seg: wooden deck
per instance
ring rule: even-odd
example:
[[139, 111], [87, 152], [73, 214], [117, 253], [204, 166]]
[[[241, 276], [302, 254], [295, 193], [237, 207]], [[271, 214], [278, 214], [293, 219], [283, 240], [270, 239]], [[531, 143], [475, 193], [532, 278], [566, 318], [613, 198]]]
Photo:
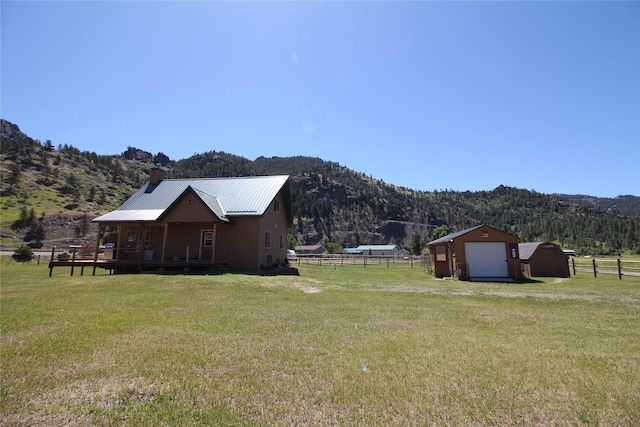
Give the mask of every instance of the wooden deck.
[[94, 247], [77, 246], [71, 246], [68, 258], [61, 258], [59, 253], [56, 257], [56, 248], [52, 249], [49, 265], [49, 276], [51, 277], [55, 267], [70, 267], [70, 276], [73, 276], [76, 269], [80, 269], [80, 275], [84, 274], [85, 267], [91, 268], [93, 276], [98, 268], [108, 270], [110, 274], [148, 272], [165, 273], [184, 273], [188, 272], [205, 273], [225, 272], [232, 271], [232, 267], [227, 263], [217, 263], [209, 261], [187, 260], [183, 259], [162, 261], [154, 260], [128, 259], [104, 259], [104, 254], [97, 254]]
[[212, 263], [209, 261], [168, 261], [164, 262], [156, 261], [144, 261], [141, 263], [134, 260], [117, 260], [91, 259], [77, 258], [79, 259], [60, 260], [54, 259], [49, 262], [49, 275], [51, 278], [54, 268], [59, 267], [70, 267], [70, 276], [74, 275], [75, 270], [80, 269], [80, 275], [83, 275], [85, 268], [91, 268], [94, 276], [98, 268], [108, 270], [110, 274], [134, 273], [143, 272], [172, 273], [184, 273], [188, 272], [199, 273], [215, 273], [232, 271], [232, 267], [226, 263]]

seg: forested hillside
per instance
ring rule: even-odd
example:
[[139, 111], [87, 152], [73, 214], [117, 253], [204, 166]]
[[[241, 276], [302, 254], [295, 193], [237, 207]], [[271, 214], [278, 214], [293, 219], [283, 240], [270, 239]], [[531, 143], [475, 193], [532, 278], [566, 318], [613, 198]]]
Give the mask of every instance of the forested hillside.
[[[484, 224], [515, 234], [523, 241], [551, 240], [575, 249], [580, 253], [617, 253], [624, 249], [639, 250], [640, 218], [637, 207], [634, 215], [624, 215], [615, 209], [604, 210], [595, 204], [585, 206], [563, 197], [501, 186], [491, 191], [473, 192], [442, 191], [422, 192], [395, 186], [343, 167], [335, 163], [307, 157], [269, 158], [261, 157], [253, 161], [222, 152], [209, 152], [176, 162], [171, 177], [203, 177], [272, 174], [291, 174], [291, 183], [295, 236], [299, 242], [308, 244], [328, 241], [342, 247], [370, 244], [395, 243], [408, 249], [414, 234], [418, 233], [423, 246], [432, 239], [434, 228], [444, 225], [452, 231]], [[627, 196], [639, 206], [640, 198]], [[615, 199], [602, 199], [613, 205]]]
[[293, 240], [306, 244], [321, 242], [332, 249], [368, 244], [395, 243], [409, 250], [416, 239], [423, 246], [434, 237], [434, 229], [459, 230], [480, 224], [486, 224], [519, 236], [522, 241], [553, 240], [580, 253], [613, 254], [625, 250], [640, 251], [640, 197], [630, 196], [614, 199], [600, 199], [575, 196], [546, 195], [531, 191], [501, 186], [491, 191], [474, 192], [444, 191], [423, 192], [396, 186], [344, 167], [336, 163], [308, 157], [267, 158], [261, 157], [253, 161], [227, 153], [212, 151], [174, 162], [161, 152], [155, 155], [133, 147], [118, 155], [103, 156], [64, 145], [55, 146], [51, 141], [36, 141], [23, 134], [17, 126], [2, 120], [2, 193], [2, 243], [8, 247], [27, 237], [32, 241], [43, 233], [42, 242], [53, 245], [57, 239], [81, 236], [88, 233], [87, 220], [115, 208], [147, 181], [149, 169], [156, 164], [162, 164], [170, 178], [289, 174], [294, 218]]

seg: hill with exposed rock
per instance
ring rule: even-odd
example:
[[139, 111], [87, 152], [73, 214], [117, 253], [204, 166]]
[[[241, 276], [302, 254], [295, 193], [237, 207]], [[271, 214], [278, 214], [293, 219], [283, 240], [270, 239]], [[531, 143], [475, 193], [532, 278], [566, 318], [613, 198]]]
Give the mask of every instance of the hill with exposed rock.
[[35, 234], [41, 223], [45, 237], [41, 241], [45, 248], [94, 238], [90, 219], [114, 209], [146, 182], [150, 168], [160, 164], [171, 178], [289, 174], [295, 225], [289, 241], [303, 244], [324, 243], [335, 249], [363, 244], [396, 244], [410, 250], [412, 240], [418, 239], [422, 247], [433, 238], [434, 230], [439, 227], [454, 231], [482, 224], [487, 224], [520, 237], [521, 241], [552, 240], [583, 253], [617, 253], [623, 250], [640, 251], [640, 197], [624, 196], [613, 199], [563, 195], [548, 195], [526, 190], [503, 186], [487, 191], [474, 192], [446, 191], [422, 192], [390, 184], [332, 162], [310, 157], [261, 157], [251, 160], [228, 153], [212, 151], [176, 161], [161, 153], [154, 154], [131, 146], [124, 153], [105, 156], [67, 146], [34, 140], [22, 133], [17, 125], [1, 120], [2, 218], [0, 224], [3, 247], [14, 247]]

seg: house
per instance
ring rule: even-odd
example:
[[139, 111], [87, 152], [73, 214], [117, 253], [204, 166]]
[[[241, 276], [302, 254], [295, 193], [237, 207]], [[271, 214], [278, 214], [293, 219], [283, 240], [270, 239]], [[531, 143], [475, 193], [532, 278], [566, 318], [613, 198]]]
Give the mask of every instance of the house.
[[323, 245], [317, 244], [315, 245], [304, 245], [296, 246], [295, 250], [297, 254], [302, 255], [321, 255], [328, 251], [327, 250]]
[[518, 251], [518, 237], [486, 225], [481, 225], [450, 234], [427, 244], [430, 254], [431, 264], [434, 265], [436, 277], [452, 277], [457, 275], [474, 280], [521, 280], [522, 276]]
[[524, 274], [529, 277], [569, 277], [569, 268], [567, 256], [560, 246], [551, 242], [529, 242], [525, 243], [519, 243], [518, 247]]
[[398, 246], [394, 244], [388, 245], [361, 245], [357, 247], [364, 255], [379, 256], [398, 256], [402, 255], [402, 250]]
[[99, 224], [98, 241], [104, 245], [115, 246], [114, 261], [118, 263], [138, 263], [139, 269], [164, 268], [185, 264], [195, 267], [206, 267], [213, 268], [217, 265], [227, 265], [235, 269], [252, 270], [273, 266], [286, 260], [287, 254], [287, 233], [292, 224], [292, 216], [288, 176], [259, 176], [226, 178], [166, 179], [165, 172], [155, 167], [151, 172], [149, 182], [114, 211], [93, 219]]

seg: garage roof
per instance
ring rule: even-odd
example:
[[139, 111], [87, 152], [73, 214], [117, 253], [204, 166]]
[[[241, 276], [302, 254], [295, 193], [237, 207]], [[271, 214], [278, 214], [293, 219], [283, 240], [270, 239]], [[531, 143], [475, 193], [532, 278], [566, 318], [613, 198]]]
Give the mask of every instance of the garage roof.
[[449, 234], [443, 237], [436, 240], [432, 241], [427, 244], [428, 246], [432, 245], [437, 244], [448, 242], [460, 236], [477, 229], [483, 227], [483, 225], [481, 225], [470, 228], [464, 230]]

